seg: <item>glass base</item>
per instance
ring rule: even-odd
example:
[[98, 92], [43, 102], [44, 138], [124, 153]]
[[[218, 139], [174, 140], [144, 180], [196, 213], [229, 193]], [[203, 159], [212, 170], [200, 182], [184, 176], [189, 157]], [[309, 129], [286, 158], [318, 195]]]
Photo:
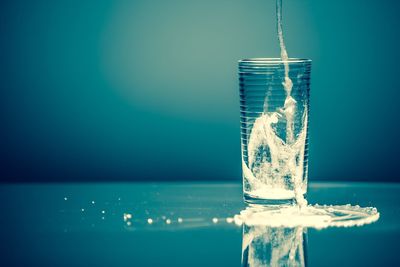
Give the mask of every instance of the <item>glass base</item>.
[[[245, 203], [250, 204], [267, 206], [272, 205], [294, 205], [297, 203], [295, 198], [285, 199], [264, 199], [255, 197], [250, 195], [246, 193], [243, 194], [244, 201]], [[306, 198], [306, 195], [303, 196]]]

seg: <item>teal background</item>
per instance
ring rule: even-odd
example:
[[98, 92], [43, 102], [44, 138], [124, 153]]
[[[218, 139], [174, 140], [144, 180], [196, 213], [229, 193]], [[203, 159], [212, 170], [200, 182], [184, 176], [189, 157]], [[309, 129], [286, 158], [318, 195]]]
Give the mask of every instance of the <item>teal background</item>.
[[[275, 28], [275, 0], [188, 1], [107, 1], [103, 0], [71, 1], [37, 1], [17, 0], [0, 2], [0, 143], [0, 167], [1, 181], [50, 181], [217, 180], [241, 181], [238, 83], [237, 78], [237, 59], [250, 57], [278, 57], [279, 51]], [[283, 0], [284, 35], [290, 57], [312, 58], [309, 180], [360, 180], [399, 181], [398, 171], [399, 127], [397, 99], [400, 95], [397, 79], [399, 75], [399, 4], [395, 1], [349, 1]]]

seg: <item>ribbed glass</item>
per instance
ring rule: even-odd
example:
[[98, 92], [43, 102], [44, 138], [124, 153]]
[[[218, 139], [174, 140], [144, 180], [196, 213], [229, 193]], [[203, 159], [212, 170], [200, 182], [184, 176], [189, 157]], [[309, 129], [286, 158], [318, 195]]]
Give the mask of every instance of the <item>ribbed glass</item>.
[[308, 165], [308, 123], [311, 59], [288, 59], [289, 77], [293, 85], [289, 93], [284, 87], [285, 77], [285, 64], [280, 58], [256, 58], [240, 60], [239, 64], [240, 114], [241, 132], [243, 181], [244, 198], [248, 202], [258, 202], [275, 204], [293, 201], [297, 192], [306, 193]]

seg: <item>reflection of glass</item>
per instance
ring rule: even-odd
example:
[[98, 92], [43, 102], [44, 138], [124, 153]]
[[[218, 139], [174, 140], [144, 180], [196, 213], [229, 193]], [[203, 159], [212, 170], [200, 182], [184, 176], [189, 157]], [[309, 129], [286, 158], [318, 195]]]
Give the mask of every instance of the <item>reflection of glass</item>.
[[306, 228], [301, 227], [287, 228], [283, 227], [251, 226], [245, 224], [243, 225], [242, 258], [242, 266], [245, 267], [283, 266], [294, 267], [306, 266], [306, 257], [305, 253], [306, 247], [306, 237], [307, 233]]
[[293, 205], [271, 205], [267, 206], [250, 204], [233, 218], [236, 225], [243, 225], [242, 248], [242, 266], [250, 267], [269, 266], [307, 266], [306, 251], [307, 228], [312, 228], [321, 229], [329, 227], [348, 227], [359, 226], [377, 221], [380, 215], [376, 208], [345, 205], [340, 206], [334, 205], [309, 205], [303, 208]]
[[[242, 159], [244, 199], [249, 203], [270, 204], [280, 204], [292, 202], [301, 199], [306, 192], [307, 184], [308, 141], [307, 134], [311, 60], [301, 59], [290, 59], [284, 62], [280, 59], [263, 58], [239, 60], [239, 78], [241, 123]], [[285, 77], [285, 62], [289, 68], [288, 77]]]

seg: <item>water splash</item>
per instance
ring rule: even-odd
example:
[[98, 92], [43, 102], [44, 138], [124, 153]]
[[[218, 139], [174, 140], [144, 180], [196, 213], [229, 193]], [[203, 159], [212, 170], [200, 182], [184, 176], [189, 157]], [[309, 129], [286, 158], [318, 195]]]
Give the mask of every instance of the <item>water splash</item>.
[[[251, 187], [251, 194], [258, 197], [272, 199], [290, 199], [295, 197], [299, 204], [305, 202], [303, 195], [306, 189], [302, 182], [304, 174], [304, 164], [303, 160], [296, 161], [296, 159], [304, 159], [305, 149], [305, 145], [307, 134], [308, 113], [306, 106], [302, 120], [303, 127], [295, 142], [288, 143], [281, 139], [276, 133], [273, 126], [278, 123], [278, 118], [282, 115], [278, 112], [265, 112], [260, 117], [255, 120], [250, 136], [247, 149], [248, 153], [248, 165], [243, 159], [242, 166], [244, 175]], [[260, 160], [258, 156], [260, 148], [267, 147], [269, 151], [270, 158]], [[286, 177], [290, 177], [292, 185], [288, 186]]]
[[[276, 0], [277, 27], [278, 37], [281, 53], [281, 57], [284, 67], [284, 80], [282, 84], [286, 94], [283, 106], [278, 108], [273, 112], [268, 112], [268, 100], [265, 96], [263, 114], [255, 120], [252, 128], [247, 146], [247, 163], [243, 158], [242, 167], [244, 176], [250, 188], [249, 195], [256, 198], [265, 199], [295, 199], [297, 203], [300, 207], [306, 206], [307, 202], [304, 197], [306, 190], [306, 183], [303, 184], [304, 174], [304, 166], [305, 144], [307, 137], [308, 109], [306, 104], [304, 107], [304, 112], [300, 124], [302, 128], [296, 138], [294, 131], [294, 120], [297, 109], [297, 101], [291, 96], [293, 83], [289, 76], [289, 59], [283, 37], [282, 24], [282, 0]], [[286, 121], [286, 137], [283, 141], [274, 129], [281, 119]], [[268, 150], [268, 156], [260, 156], [264, 150]]]
[[236, 224], [244, 224], [252, 226], [256, 225], [260, 225], [272, 227], [287, 227], [291, 228], [296, 227], [306, 227], [320, 229], [331, 227], [345, 227], [360, 226], [378, 221], [380, 214], [375, 207], [361, 207], [357, 205], [353, 206], [349, 204], [345, 205], [317, 205], [309, 205], [300, 209], [298, 206], [289, 205], [285, 206], [274, 205], [276, 206], [261, 206], [257, 205], [249, 206], [234, 217]]

